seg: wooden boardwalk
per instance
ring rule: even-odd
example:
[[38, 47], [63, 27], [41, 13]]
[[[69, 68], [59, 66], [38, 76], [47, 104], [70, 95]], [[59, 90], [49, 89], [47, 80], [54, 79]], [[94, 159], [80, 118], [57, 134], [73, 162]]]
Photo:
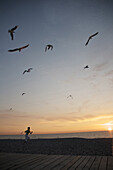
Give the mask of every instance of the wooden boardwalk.
[[113, 170], [113, 156], [81, 156], [63, 155], [46, 155], [30, 154], [12, 153], [0, 153], [0, 170], [40, 170], [75, 170], [73, 169], [80, 170], [102, 170]]

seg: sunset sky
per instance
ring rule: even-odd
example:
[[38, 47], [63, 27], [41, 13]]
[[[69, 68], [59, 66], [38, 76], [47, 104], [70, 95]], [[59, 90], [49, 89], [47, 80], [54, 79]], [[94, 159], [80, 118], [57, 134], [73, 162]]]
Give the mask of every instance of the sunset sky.
[[[0, 0], [0, 73], [0, 135], [5, 134], [19, 134], [29, 126], [30, 126], [34, 133], [65, 133], [72, 132], [95, 131], [107, 130], [109, 128], [113, 128], [113, 0], [22, 0], [18, 1], [12, 0], [8, 1], [4, 0]], [[23, 46], [29, 44], [28, 48], [24, 49], [20, 52], [8, 52], [8, 50]], [[9, 32], [7, 31], [17, 25], [19, 27], [15, 30], [14, 39], [12, 41]], [[96, 32], [100, 32], [96, 36], [92, 38], [87, 46], [84, 45], [88, 39], [88, 37]], [[49, 50], [45, 52], [45, 47], [48, 43], [53, 45], [53, 51]], [[30, 72], [23, 75], [23, 71], [29, 68], [34, 68]], [[83, 69], [87, 64], [89, 69]], [[22, 92], [27, 94], [22, 96]], [[73, 99], [69, 96], [69, 95], [73, 95]]]

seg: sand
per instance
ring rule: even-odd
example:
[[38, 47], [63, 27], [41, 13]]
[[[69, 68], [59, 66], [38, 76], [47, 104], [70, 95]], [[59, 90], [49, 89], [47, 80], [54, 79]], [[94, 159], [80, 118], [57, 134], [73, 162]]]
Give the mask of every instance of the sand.
[[25, 141], [22, 139], [0, 139], [0, 152], [13, 153], [25, 153], [39, 154], [58, 155], [88, 155], [111, 156], [112, 154], [112, 139], [110, 138], [87, 139], [81, 138], [59, 138], [55, 139], [30, 139], [26, 144]]

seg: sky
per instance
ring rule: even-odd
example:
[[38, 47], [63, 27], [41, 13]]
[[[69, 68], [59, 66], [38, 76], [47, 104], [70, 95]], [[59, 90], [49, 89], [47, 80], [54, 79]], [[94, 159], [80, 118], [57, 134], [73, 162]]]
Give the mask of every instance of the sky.
[[[106, 130], [109, 128], [113, 128], [113, 50], [113, 0], [39, 0], [26, 0], [14, 1], [0, 0], [0, 19], [1, 23], [0, 30], [0, 108], [0, 135], [13, 134], [19, 134], [29, 126], [31, 127], [35, 134], [60, 133], [66, 133], [90, 131], [97, 131]], [[21, 47], [28, 44], [30, 44], [28, 48], [24, 49], [20, 52], [8, 52], [8, 50]], [[16, 26], [19, 25], [14, 34], [14, 40], [12, 40], [8, 30]], [[100, 32], [96, 36], [92, 38], [87, 46], [85, 44], [90, 36], [97, 32]], [[53, 44], [53, 50], [44, 51], [47, 44]], [[30, 72], [22, 73], [29, 68], [33, 68]], [[84, 69], [84, 68], [87, 64], [90, 68]], [[67, 97], [72, 94], [73, 100], [71, 97]], [[22, 92], [27, 94], [22, 96]]]

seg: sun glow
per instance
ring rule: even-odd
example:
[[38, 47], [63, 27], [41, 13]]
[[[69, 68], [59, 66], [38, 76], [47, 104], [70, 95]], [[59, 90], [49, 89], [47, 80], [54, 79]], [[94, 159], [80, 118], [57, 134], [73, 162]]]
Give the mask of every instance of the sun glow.
[[110, 127], [107, 129], [110, 131], [112, 131], [112, 128]]

